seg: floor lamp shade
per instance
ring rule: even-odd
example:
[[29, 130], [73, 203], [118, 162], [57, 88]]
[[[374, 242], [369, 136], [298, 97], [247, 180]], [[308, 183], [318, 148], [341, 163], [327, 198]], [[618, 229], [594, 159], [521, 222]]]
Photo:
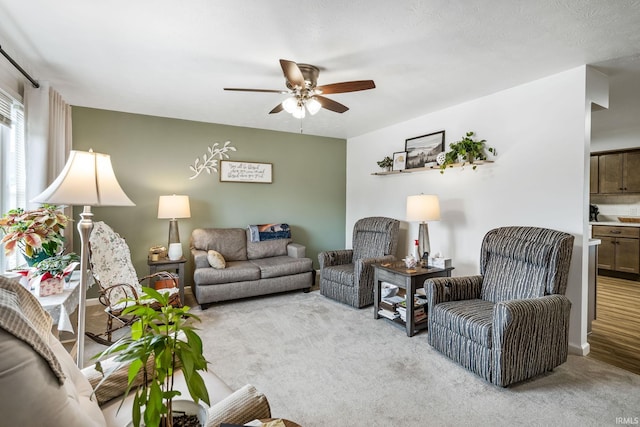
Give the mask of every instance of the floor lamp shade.
[[62, 171], [50, 186], [30, 202], [48, 203], [58, 205], [83, 205], [84, 207], [78, 226], [81, 242], [80, 295], [78, 307], [77, 354], [76, 362], [79, 367], [83, 366], [86, 305], [86, 292], [88, 284], [88, 243], [93, 224], [91, 206], [135, 206], [119, 185], [114, 173], [109, 155], [99, 153], [78, 151], [72, 150]]
[[169, 259], [176, 260], [182, 258], [182, 247], [180, 242], [177, 218], [190, 218], [190, 206], [188, 196], [184, 195], [173, 195], [159, 197], [158, 212], [158, 219], [170, 219], [168, 243], [169, 247], [168, 254]]
[[407, 207], [406, 212], [408, 221], [416, 221], [420, 222], [419, 229], [419, 252], [421, 256], [426, 252], [427, 254], [431, 253], [427, 221], [440, 221], [440, 209], [439, 200], [436, 195], [427, 195], [421, 194], [407, 197]]

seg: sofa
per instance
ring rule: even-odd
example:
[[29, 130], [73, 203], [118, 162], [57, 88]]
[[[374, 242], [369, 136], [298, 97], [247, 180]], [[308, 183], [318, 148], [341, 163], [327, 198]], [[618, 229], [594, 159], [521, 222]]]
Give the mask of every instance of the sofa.
[[254, 240], [251, 228], [197, 228], [191, 232], [190, 245], [194, 268], [192, 290], [199, 304], [204, 310], [212, 303], [229, 300], [270, 294], [301, 289], [308, 291], [314, 285], [315, 273], [311, 259], [305, 257], [305, 246], [291, 242], [291, 238], [276, 238], [272, 240]]
[[[94, 392], [94, 388], [103, 377], [92, 365], [81, 371], [57, 338], [51, 333], [52, 319], [33, 296], [15, 280], [0, 277], [0, 411], [2, 415], [1, 425], [11, 426], [90, 427], [114, 426], [122, 427], [130, 420], [133, 395], [129, 395], [122, 408], [118, 410], [126, 385], [126, 369], [113, 375]], [[215, 427], [224, 422], [242, 424], [255, 419], [262, 419], [271, 417], [268, 399], [249, 384], [234, 392], [210, 370], [203, 375], [210, 396], [211, 406], [207, 408], [207, 427]], [[176, 381], [183, 396], [189, 397], [183, 377], [178, 373]]]

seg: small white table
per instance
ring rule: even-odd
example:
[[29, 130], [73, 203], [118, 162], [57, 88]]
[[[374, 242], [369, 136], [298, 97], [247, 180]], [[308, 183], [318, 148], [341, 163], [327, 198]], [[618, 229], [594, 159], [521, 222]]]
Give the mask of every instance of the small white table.
[[57, 326], [58, 331], [66, 331], [74, 334], [74, 329], [71, 321], [70, 316], [76, 309], [78, 305], [80, 289], [79, 284], [80, 278], [77, 270], [72, 273], [70, 281], [65, 283], [63, 292], [59, 294], [42, 297], [36, 297], [45, 310], [50, 314], [53, 320], [53, 325]]

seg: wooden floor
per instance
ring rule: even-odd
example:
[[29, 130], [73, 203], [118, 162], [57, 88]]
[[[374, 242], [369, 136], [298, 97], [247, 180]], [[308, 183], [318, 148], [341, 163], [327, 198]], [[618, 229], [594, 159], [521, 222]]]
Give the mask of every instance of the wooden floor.
[[640, 375], [640, 282], [633, 281], [603, 276], [598, 276], [597, 280], [596, 311], [596, 319], [592, 323], [592, 331], [588, 336], [588, 340], [591, 350], [589, 356]]

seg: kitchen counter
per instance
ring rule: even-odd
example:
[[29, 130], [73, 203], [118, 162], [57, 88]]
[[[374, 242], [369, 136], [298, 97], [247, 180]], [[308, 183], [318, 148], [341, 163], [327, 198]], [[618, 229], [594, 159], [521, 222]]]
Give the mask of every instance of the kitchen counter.
[[593, 221], [588, 223], [591, 225], [614, 226], [636, 227], [640, 227], [640, 223], [634, 223], [615, 221], [601, 221], [595, 222]]

